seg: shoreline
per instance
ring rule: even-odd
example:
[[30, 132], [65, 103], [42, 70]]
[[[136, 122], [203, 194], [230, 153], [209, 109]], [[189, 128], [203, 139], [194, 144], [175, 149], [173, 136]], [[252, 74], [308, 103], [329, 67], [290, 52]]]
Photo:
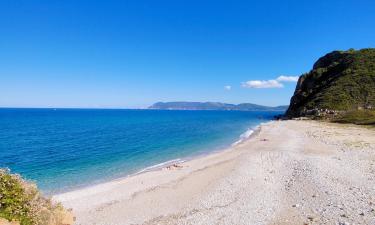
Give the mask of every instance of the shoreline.
[[[123, 182], [127, 180], [144, 174], [166, 170], [171, 166], [178, 165], [184, 167], [183, 163], [184, 164], [188, 163], [193, 161], [202, 160], [209, 157], [218, 156], [223, 153], [235, 150], [235, 147], [244, 143], [248, 141], [259, 134], [262, 126], [267, 124], [274, 123], [274, 119], [269, 121], [265, 122], [258, 125], [253, 128], [249, 128], [242, 134], [241, 134], [240, 138], [228, 146], [228, 147], [210, 151], [203, 153], [182, 158], [174, 159], [150, 166], [128, 175], [106, 181], [85, 186], [79, 188], [53, 194], [52, 195], [52, 199], [58, 199], [62, 196], [80, 192], [85, 192], [87, 191], [91, 193], [95, 192], [94, 188], [100, 190], [105, 189], [109, 186], [115, 185]], [[254, 131], [245, 138], [241, 138], [241, 136], [250, 130]]]
[[[262, 124], [272, 123], [272, 119], [271, 121], [266, 122], [256, 126], [253, 128], [248, 128], [245, 132], [241, 134], [239, 139], [228, 146], [223, 148], [218, 148], [215, 150], [213, 150], [198, 154], [180, 158], [170, 160], [141, 169], [140, 171], [136, 172], [124, 177], [117, 178], [113, 180], [112, 181], [125, 179], [129, 177], [136, 176], [145, 173], [149, 172], [162, 170], [167, 168], [170, 166], [182, 164], [197, 159], [206, 157], [210, 155], [233, 150], [232, 148], [242, 143], [255, 136], [259, 133]], [[248, 131], [252, 131], [250, 134], [243, 138], [242, 138], [244, 134], [248, 133]], [[108, 182], [103, 182], [106, 183]]]
[[362, 224], [375, 223], [375, 202], [375, 188], [375, 178], [375, 131], [351, 125], [342, 125], [311, 121], [274, 121], [262, 124], [258, 134], [237, 145], [224, 150], [162, 169], [147, 172], [78, 190], [53, 196], [53, 200], [60, 201], [66, 208], [72, 208], [77, 220], [76, 225], [167, 224], [318, 224], [336, 224], [340, 222]]
[[[230, 151], [234, 147], [242, 143], [255, 136], [260, 132], [261, 126], [265, 124], [271, 123], [275, 120], [270, 120], [266, 122], [262, 122], [254, 127], [250, 127], [238, 137], [238, 139], [225, 147], [219, 147], [214, 150], [208, 150], [204, 152], [184, 157], [169, 160], [156, 164], [152, 165], [131, 173], [115, 178], [108, 179], [104, 179], [100, 181], [81, 185], [74, 187], [70, 187], [62, 189], [59, 191], [54, 190], [46, 192], [46, 195], [52, 197], [61, 195], [67, 193], [78, 191], [83, 189], [90, 188], [104, 184], [125, 179], [145, 173], [155, 171], [162, 170], [170, 166], [181, 164], [190, 161], [211, 155], [211, 154], [215, 154], [226, 151]], [[249, 130], [252, 133], [248, 134]]]

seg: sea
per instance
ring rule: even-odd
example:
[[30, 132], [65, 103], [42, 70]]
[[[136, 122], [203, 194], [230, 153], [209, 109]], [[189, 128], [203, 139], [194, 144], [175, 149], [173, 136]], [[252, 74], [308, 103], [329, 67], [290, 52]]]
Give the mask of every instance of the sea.
[[8, 168], [13, 173], [17, 173], [26, 179], [36, 183], [43, 193], [50, 195], [77, 189], [150, 170], [173, 163], [180, 162], [222, 150], [236, 144], [249, 137], [257, 126], [272, 119], [276, 115], [284, 112], [275, 111], [195, 111], [105, 109], [24, 109], [0, 108], [0, 168]]

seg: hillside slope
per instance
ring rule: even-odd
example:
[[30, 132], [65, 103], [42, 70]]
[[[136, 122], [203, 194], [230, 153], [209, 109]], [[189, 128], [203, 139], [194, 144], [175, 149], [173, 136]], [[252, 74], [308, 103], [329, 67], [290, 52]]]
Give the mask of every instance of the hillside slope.
[[369, 47], [368, 49], [341, 51], [334, 51], [320, 58], [314, 65], [312, 70], [308, 73], [302, 75], [299, 79], [289, 107], [286, 114], [290, 117], [296, 117], [305, 115], [309, 110], [316, 109], [323, 109], [345, 111], [361, 108], [373, 108], [375, 105], [375, 49]]

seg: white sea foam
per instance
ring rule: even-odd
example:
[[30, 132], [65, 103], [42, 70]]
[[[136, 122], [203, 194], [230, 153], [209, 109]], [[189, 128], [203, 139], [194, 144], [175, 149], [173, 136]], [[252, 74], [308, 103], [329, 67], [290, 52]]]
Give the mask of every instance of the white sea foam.
[[[142, 174], [140, 173], [142, 173], [156, 170], [161, 169], [174, 164], [182, 163], [195, 158], [196, 157], [192, 156], [190, 157], [186, 157], [185, 159], [181, 159], [179, 158], [171, 160], [154, 165], [147, 167], [139, 171], [132, 175]], [[260, 126], [256, 126], [255, 128], [250, 128], [240, 135], [239, 139], [230, 146], [235, 146], [241, 143], [251, 137], [252, 133], [253, 135], [255, 131], [259, 129]]]
[[255, 131], [255, 130], [259, 128], [257, 126], [254, 130], [254, 128], [250, 128], [240, 135], [239, 139], [231, 145], [234, 146], [235, 146], [241, 143], [251, 137], [251, 136]]
[[146, 172], [160, 169], [168, 166], [171, 165], [178, 163], [182, 163], [186, 161], [187, 160], [183, 160], [178, 158], [179, 159], [175, 159], [171, 160], [161, 163], [147, 167], [141, 170], [136, 173], [135, 174], [135, 175]]

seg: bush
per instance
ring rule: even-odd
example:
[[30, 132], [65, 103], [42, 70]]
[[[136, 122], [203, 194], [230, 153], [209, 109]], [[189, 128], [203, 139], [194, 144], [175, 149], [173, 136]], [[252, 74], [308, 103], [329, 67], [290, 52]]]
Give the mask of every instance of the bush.
[[65, 220], [73, 220], [72, 214], [64, 209], [61, 204], [57, 204], [42, 196], [38, 190], [35, 184], [26, 181], [16, 174], [11, 174], [7, 169], [0, 169], [0, 218], [4, 218], [10, 221], [17, 221], [22, 225], [55, 225], [70, 224], [62, 221]]
[[356, 110], [354, 111], [349, 111], [345, 113], [338, 118], [334, 120], [334, 122], [345, 123], [352, 123], [360, 125], [375, 125], [375, 110]]

